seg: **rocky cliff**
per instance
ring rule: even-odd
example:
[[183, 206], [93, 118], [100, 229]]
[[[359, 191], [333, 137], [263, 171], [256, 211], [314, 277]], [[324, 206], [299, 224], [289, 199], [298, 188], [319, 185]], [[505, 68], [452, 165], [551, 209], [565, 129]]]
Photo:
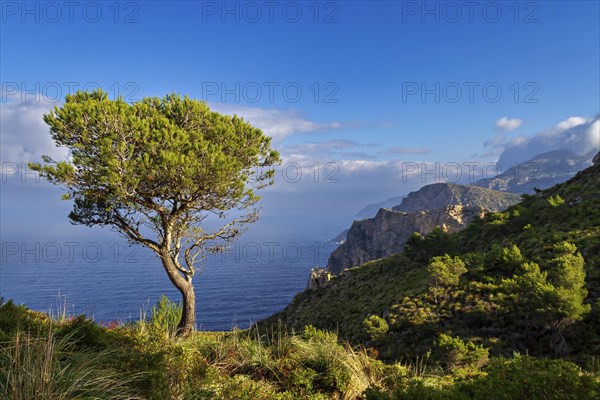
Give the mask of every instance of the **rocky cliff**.
[[411, 193], [403, 199], [400, 204], [392, 208], [394, 211], [409, 212], [438, 209], [451, 205], [478, 206], [487, 210], [495, 212], [503, 210], [508, 207], [521, 201], [521, 195], [492, 190], [476, 186], [444, 183], [438, 183], [425, 186], [419, 190]]
[[481, 217], [485, 214], [485, 210], [478, 206], [449, 205], [443, 208], [425, 211], [419, 211], [407, 213], [381, 208], [374, 218], [355, 221], [348, 232], [347, 240], [332, 253], [328, 261], [327, 270], [333, 274], [338, 274], [345, 269], [360, 265], [368, 261], [385, 257], [402, 251], [406, 242], [414, 232], [425, 234], [432, 232], [435, 227], [440, 226], [445, 232], [455, 232], [461, 230], [475, 217]]

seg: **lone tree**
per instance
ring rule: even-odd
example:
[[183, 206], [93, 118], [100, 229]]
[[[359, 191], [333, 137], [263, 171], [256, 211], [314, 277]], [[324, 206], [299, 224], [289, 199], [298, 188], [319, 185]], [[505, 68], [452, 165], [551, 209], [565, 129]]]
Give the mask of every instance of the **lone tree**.
[[[56, 145], [70, 148], [70, 159], [57, 162], [43, 155], [43, 164], [32, 162], [31, 167], [52, 183], [61, 186], [67, 191], [63, 198], [75, 201], [68, 218], [75, 224], [109, 226], [132, 242], [146, 246], [158, 255], [171, 282], [182, 294], [183, 310], [178, 329], [178, 336], [186, 336], [195, 329], [195, 294], [192, 281], [197, 265], [206, 254], [221, 251], [251, 223], [258, 219], [258, 210], [255, 206], [259, 198], [253, 191], [273, 184], [274, 172], [272, 166], [280, 161], [279, 154], [270, 148], [270, 138], [241, 118], [227, 116], [211, 111], [205, 103], [173, 94], [162, 98], [147, 98], [130, 105], [121, 98], [110, 100], [105, 92], [99, 90], [68, 95], [64, 104], [44, 116]], [[222, 221], [215, 230], [207, 230], [207, 221], [214, 225], [214, 221]]]

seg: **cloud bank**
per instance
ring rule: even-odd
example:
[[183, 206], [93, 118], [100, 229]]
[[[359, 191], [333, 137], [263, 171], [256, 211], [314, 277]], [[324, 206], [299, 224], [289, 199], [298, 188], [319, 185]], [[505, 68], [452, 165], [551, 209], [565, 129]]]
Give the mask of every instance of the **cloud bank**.
[[209, 105], [215, 111], [231, 115], [235, 114], [242, 117], [248, 121], [253, 125], [261, 129], [266, 134], [272, 137], [275, 142], [279, 142], [291, 135], [301, 133], [309, 133], [314, 132], [340, 129], [356, 125], [348, 122], [342, 122], [334, 121], [322, 123], [311, 121], [302, 116], [300, 112], [295, 110], [265, 109], [218, 103]]
[[67, 149], [56, 147], [49, 133], [49, 128], [42, 119], [43, 114], [49, 112], [55, 104], [44, 101], [32, 102], [14, 102], [2, 103], [0, 107], [0, 144], [1, 150], [0, 154], [3, 163], [19, 163], [40, 160], [42, 155], [48, 155], [56, 160], [63, 160], [67, 155]]
[[501, 135], [485, 142], [483, 146], [499, 154], [498, 163], [503, 166], [508, 166], [528, 160], [541, 153], [561, 149], [569, 150], [579, 155], [592, 154], [600, 150], [600, 120], [598, 115], [593, 118], [587, 118], [574, 116], [560, 122], [553, 127], [542, 131], [530, 136], [518, 135], [511, 138]]

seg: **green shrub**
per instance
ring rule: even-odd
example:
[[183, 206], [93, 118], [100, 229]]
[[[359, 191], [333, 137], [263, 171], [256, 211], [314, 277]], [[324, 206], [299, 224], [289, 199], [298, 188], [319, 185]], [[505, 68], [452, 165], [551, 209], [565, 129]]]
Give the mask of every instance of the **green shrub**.
[[551, 196], [548, 198], [548, 202], [550, 206], [555, 208], [556, 207], [563, 205], [565, 202], [565, 201], [560, 195], [556, 194], [556, 195]]
[[6, 301], [0, 296], [0, 341], [6, 341], [11, 340], [15, 333], [19, 331], [30, 332], [39, 331], [49, 319], [46, 314], [30, 310], [22, 305], [17, 305], [11, 300]]
[[174, 336], [177, 330], [177, 326], [181, 318], [183, 308], [181, 303], [176, 303], [171, 301], [163, 294], [156, 304], [152, 307], [150, 324], [154, 327], [165, 332], [172, 337]]
[[447, 253], [443, 256], [433, 257], [426, 268], [431, 277], [430, 286], [430, 291], [434, 297], [435, 304], [437, 304], [439, 298], [445, 294], [447, 288], [458, 285], [461, 275], [465, 274], [467, 271], [465, 264], [459, 257], [450, 257]]
[[583, 373], [579, 367], [572, 363], [561, 360], [539, 359], [528, 356], [520, 356], [513, 359], [493, 359], [486, 370], [487, 376], [474, 380], [458, 384], [454, 391], [467, 395], [462, 398], [471, 398], [475, 400], [493, 399], [498, 400], [519, 400], [523, 399], [534, 400], [597, 399], [600, 395], [600, 386], [598, 380], [588, 374]]
[[371, 315], [371, 316], [362, 321], [366, 332], [373, 341], [377, 341], [382, 339], [385, 336], [389, 329], [389, 327], [386, 320], [376, 315]]
[[436, 341], [436, 345], [440, 352], [440, 358], [449, 371], [457, 375], [463, 376], [469, 374], [476, 374], [488, 362], [489, 356], [489, 350], [481, 346], [476, 345], [471, 341], [466, 343], [458, 337], [454, 337], [441, 333]]
[[561, 360], [538, 359], [527, 356], [520, 356], [513, 359], [492, 359], [489, 364], [479, 376], [471, 379], [454, 381], [443, 376], [417, 377], [406, 379], [389, 388], [371, 388], [364, 392], [367, 400], [491, 400], [578, 400], [597, 399], [600, 394], [600, 385], [597, 377], [585, 373], [574, 364]]
[[271, 385], [263, 381], [255, 381], [244, 375], [236, 375], [228, 380], [223, 387], [220, 398], [225, 399], [248, 400], [271, 400], [274, 389]]

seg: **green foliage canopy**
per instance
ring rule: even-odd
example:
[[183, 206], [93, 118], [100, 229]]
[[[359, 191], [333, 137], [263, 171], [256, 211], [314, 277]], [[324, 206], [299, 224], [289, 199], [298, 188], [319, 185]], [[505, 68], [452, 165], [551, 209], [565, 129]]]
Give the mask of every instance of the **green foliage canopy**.
[[[56, 144], [71, 149], [70, 159], [56, 162], [44, 156], [45, 164], [34, 163], [30, 166], [51, 182], [61, 185], [66, 189], [68, 198], [74, 199], [75, 205], [69, 217], [74, 223], [115, 226], [130, 239], [151, 246], [157, 246], [159, 241], [167, 239], [165, 229], [170, 223], [179, 236], [193, 236], [199, 232], [191, 228], [206, 218], [208, 211], [222, 216], [224, 211], [234, 208], [248, 209], [260, 198], [253, 191], [272, 183], [273, 170], [268, 168], [279, 161], [278, 153], [270, 149], [270, 138], [237, 116], [231, 117], [211, 111], [205, 103], [173, 94], [162, 98], [145, 98], [137, 103], [129, 104], [122, 99], [110, 100], [103, 91], [81, 92], [67, 96], [65, 103], [43, 117]], [[159, 236], [155, 242], [145, 239], [138, 228], [145, 225], [158, 232]]]

